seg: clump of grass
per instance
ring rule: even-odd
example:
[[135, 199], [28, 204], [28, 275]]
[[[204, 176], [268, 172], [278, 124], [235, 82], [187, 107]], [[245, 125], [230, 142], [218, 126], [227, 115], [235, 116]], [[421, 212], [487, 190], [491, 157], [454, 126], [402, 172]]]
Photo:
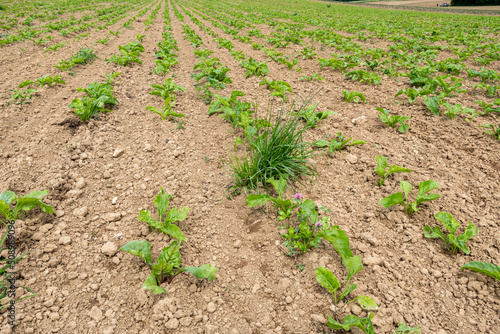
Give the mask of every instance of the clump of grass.
[[[256, 122], [263, 125], [255, 129], [254, 133], [245, 128], [245, 137], [248, 143], [245, 156], [241, 159], [232, 154], [227, 164], [233, 173], [233, 188], [255, 189], [261, 184], [267, 188], [267, 180], [273, 178], [277, 180], [281, 178], [287, 180], [288, 185], [297, 182], [301, 184], [304, 177], [313, 177], [319, 173], [308, 159], [314, 155], [312, 144], [303, 141], [303, 134], [307, 127], [296, 115], [297, 110], [293, 105], [287, 108], [284, 106], [274, 114], [271, 106], [268, 110], [266, 119]], [[306, 102], [299, 108], [299, 112], [308, 106]]]

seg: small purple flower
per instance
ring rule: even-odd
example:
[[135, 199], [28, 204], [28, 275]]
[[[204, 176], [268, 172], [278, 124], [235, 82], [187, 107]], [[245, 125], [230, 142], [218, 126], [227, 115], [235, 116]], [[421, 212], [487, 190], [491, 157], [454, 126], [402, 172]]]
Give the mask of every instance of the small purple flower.
[[302, 207], [298, 207], [297, 210], [297, 212], [300, 212], [301, 208]]
[[303, 197], [301, 193], [296, 193], [294, 196], [295, 199], [302, 199]]
[[322, 226], [322, 223], [318, 221], [315, 225], [315, 226], [319, 228], [320, 227]]

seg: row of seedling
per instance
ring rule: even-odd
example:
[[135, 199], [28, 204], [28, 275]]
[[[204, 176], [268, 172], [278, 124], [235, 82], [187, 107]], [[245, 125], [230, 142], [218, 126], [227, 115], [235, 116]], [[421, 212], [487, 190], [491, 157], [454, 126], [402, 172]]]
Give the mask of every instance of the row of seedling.
[[[178, 63], [178, 56], [176, 52], [178, 49], [177, 42], [172, 34], [172, 30], [168, 7], [166, 5], [163, 17], [165, 21], [164, 31], [162, 34], [163, 40], [158, 43], [159, 50], [155, 54], [156, 59], [155, 62], [157, 66], [153, 71], [153, 73], [165, 76], [167, 72], [172, 71], [172, 66]], [[147, 106], [146, 109], [159, 115], [163, 120], [176, 118], [185, 117], [182, 113], [175, 112], [174, 109], [176, 102], [176, 92], [185, 92], [185, 88], [177, 84], [176, 84], [172, 78], [167, 78], [162, 85], [152, 84], [151, 86], [153, 90], [148, 94], [161, 97], [163, 101], [163, 105], [161, 109], [151, 106]], [[178, 125], [181, 129], [184, 123], [178, 121]]]

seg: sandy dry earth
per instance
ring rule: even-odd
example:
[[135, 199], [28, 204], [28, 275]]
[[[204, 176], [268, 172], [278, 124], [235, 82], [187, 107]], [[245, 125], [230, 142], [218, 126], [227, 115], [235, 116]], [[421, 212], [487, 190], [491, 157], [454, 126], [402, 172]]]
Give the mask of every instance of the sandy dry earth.
[[[232, 127], [218, 116], [207, 117], [207, 108], [193, 87], [192, 70], [196, 61], [191, 44], [182, 37], [182, 24], [190, 25], [202, 38], [205, 46], [230, 69], [231, 84], [220, 94], [227, 95], [236, 88], [246, 93], [244, 100], [257, 102], [264, 113], [271, 96], [255, 77], [245, 78], [245, 71], [226, 49], [216, 49], [216, 44], [186, 16], [182, 23], [170, 12], [180, 61], [174, 70], [175, 82], [187, 89], [177, 97], [177, 110], [188, 116], [184, 130], [144, 109], [148, 105], [160, 107], [161, 98], [149, 95], [149, 84], [163, 82], [163, 78], [152, 74], [155, 52], [163, 30], [162, 8], [152, 28], [145, 33], [143, 23], [133, 22], [134, 30], [125, 30], [106, 45], [95, 45], [100, 60], [75, 70], [76, 76], [63, 75], [67, 85], [43, 89], [35, 103], [8, 107], [4, 101], [0, 118], [0, 188], [23, 194], [33, 190], [50, 189], [47, 202], [56, 208], [56, 215], [49, 216], [36, 211], [16, 223], [19, 251], [36, 249], [22, 265], [19, 283], [35, 290], [40, 295], [17, 304], [18, 333], [329, 333], [323, 323], [330, 312], [331, 299], [314, 278], [314, 269], [324, 265], [344, 280], [346, 275], [337, 254], [330, 245], [323, 244], [316, 250], [296, 260], [285, 255], [278, 246], [282, 239], [272, 211], [267, 214], [247, 208], [243, 194], [228, 201], [225, 189], [231, 182], [229, 169], [219, 159], [227, 159], [235, 138]], [[337, 112], [306, 134], [309, 142], [339, 132], [369, 142], [329, 157], [319, 154], [314, 160], [320, 174], [313, 184], [300, 190], [304, 196], [330, 208], [332, 221], [348, 233], [354, 253], [362, 255], [365, 267], [356, 277], [357, 293], [373, 296], [381, 308], [373, 319], [378, 333], [392, 333], [399, 322], [421, 327], [423, 333], [498, 333], [500, 322], [500, 285], [488, 277], [458, 270], [462, 264], [474, 260], [500, 263], [499, 199], [500, 144], [476, 126], [499, 121], [494, 115], [467, 123], [461, 118], [451, 120], [430, 116], [421, 102], [411, 105], [395, 104], [392, 100], [399, 89], [409, 85], [406, 79], [385, 79], [379, 87], [369, 86], [347, 80], [339, 73], [323, 69], [324, 82], [314, 83], [299, 80], [301, 74], [271, 62], [269, 78], [288, 81], [295, 92], [305, 95], [322, 87], [322, 94], [314, 97], [320, 108]], [[103, 253], [103, 245], [111, 241], [117, 248], [132, 240], [147, 240], [153, 244], [153, 258], [168, 244], [169, 237], [152, 232], [136, 218], [141, 209], [154, 209], [153, 199], [161, 187], [175, 196], [172, 205], [191, 209], [187, 220], [178, 224], [188, 239], [181, 249], [184, 264], [197, 266], [208, 262], [219, 268], [216, 279], [209, 283], [183, 274], [167, 287], [167, 295], [153, 295], [141, 287], [149, 272], [146, 265], [131, 255], [111, 249]], [[0, 50], [12, 61], [0, 63], [0, 73], [8, 73], [0, 86], [2, 95], [24, 80], [61, 73], [51, 66], [75, 53], [81, 45], [105, 37], [105, 32], [93, 32], [89, 37], [73, 43], [44, 58], [41, 49], [28, 46], [24, 54], [19, 51], [21, 43]], [[67, 108], [72, 99], [83, 95], [75, 90], [95, 81], [102, 82], [110, 71], [122, 71], [114, 86], [119, 104], [114, 111], [86, 124], [63, 121], [77, 118]], [[435, 222], [434, 213], [447, 210], [462, 223], [472, 220], [479, 228], [479, 235], [470, 242], [471, 255], [451, 255], [441, 242], [423, 238], [422, 227]], [[426, 205], [410, 218], [400, 209], [384, 210], [377, 201], [400, 188], [397, 179], [403, 178], [415, 185], [430, 178], [439, 182], [442, 198]], [[134, 40], [137, 33], [145, 34], [143, 65], [120, 67], [103, 61], [118, 51], [118, 46]], [[390, 178], [380, 190], [376, 185], [375, 155], [386, 155], [390, 163], [410, 168], [414, 173]], [[412, 117], [410, 129], [404, 136], [382, 124], [373, 109], [380, 106]], [[268, 60], [265, 54], [233, 39], [198, 16], [203, 23], [234, 43], [236, 49], [260, 61]], [[363, 92], [369, 102], [363, 105], [342, 103], [340, 87]], [[463, 94], [451, 102], [475, 108], [476, 95]], [[306, 74], [320, 71], [316, 60], [300, 60]], [[365, 315], [358, 306], [350, 306], [351, 313]], [[119, 157], [112, 157], [117, 148], [124, 151]], [[470, 90], [475, 82], [468, 79], [465, 86]], [[260, 27], [266, 35], [273, 31], [268, 27]], [[1, 319], [4, 325], [8, 315], [4, 312]], [[351, 121], [363, 115], [366, 121]], [[302, 272], [295, 264], [306, 265]], [[489, 67], [498, 70], [497, 62]]]

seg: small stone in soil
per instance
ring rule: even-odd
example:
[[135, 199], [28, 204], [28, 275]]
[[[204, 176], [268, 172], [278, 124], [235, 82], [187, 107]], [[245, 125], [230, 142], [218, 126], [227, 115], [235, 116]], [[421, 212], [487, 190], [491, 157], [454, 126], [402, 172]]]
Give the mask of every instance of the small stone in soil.
[[216, 307], [214, 303], [213, 302], [209, 302], [211, 303], [208, 303], [207, 307], [207, 311], [210, 313], [212, 313], [216, 311]]
[[108, 256], [112, 256], [115, 255], [118, 250], [117, 246], [112, 242], [108, 242], [104, 244], [101, 249], [102, 253], [103, 253]]

